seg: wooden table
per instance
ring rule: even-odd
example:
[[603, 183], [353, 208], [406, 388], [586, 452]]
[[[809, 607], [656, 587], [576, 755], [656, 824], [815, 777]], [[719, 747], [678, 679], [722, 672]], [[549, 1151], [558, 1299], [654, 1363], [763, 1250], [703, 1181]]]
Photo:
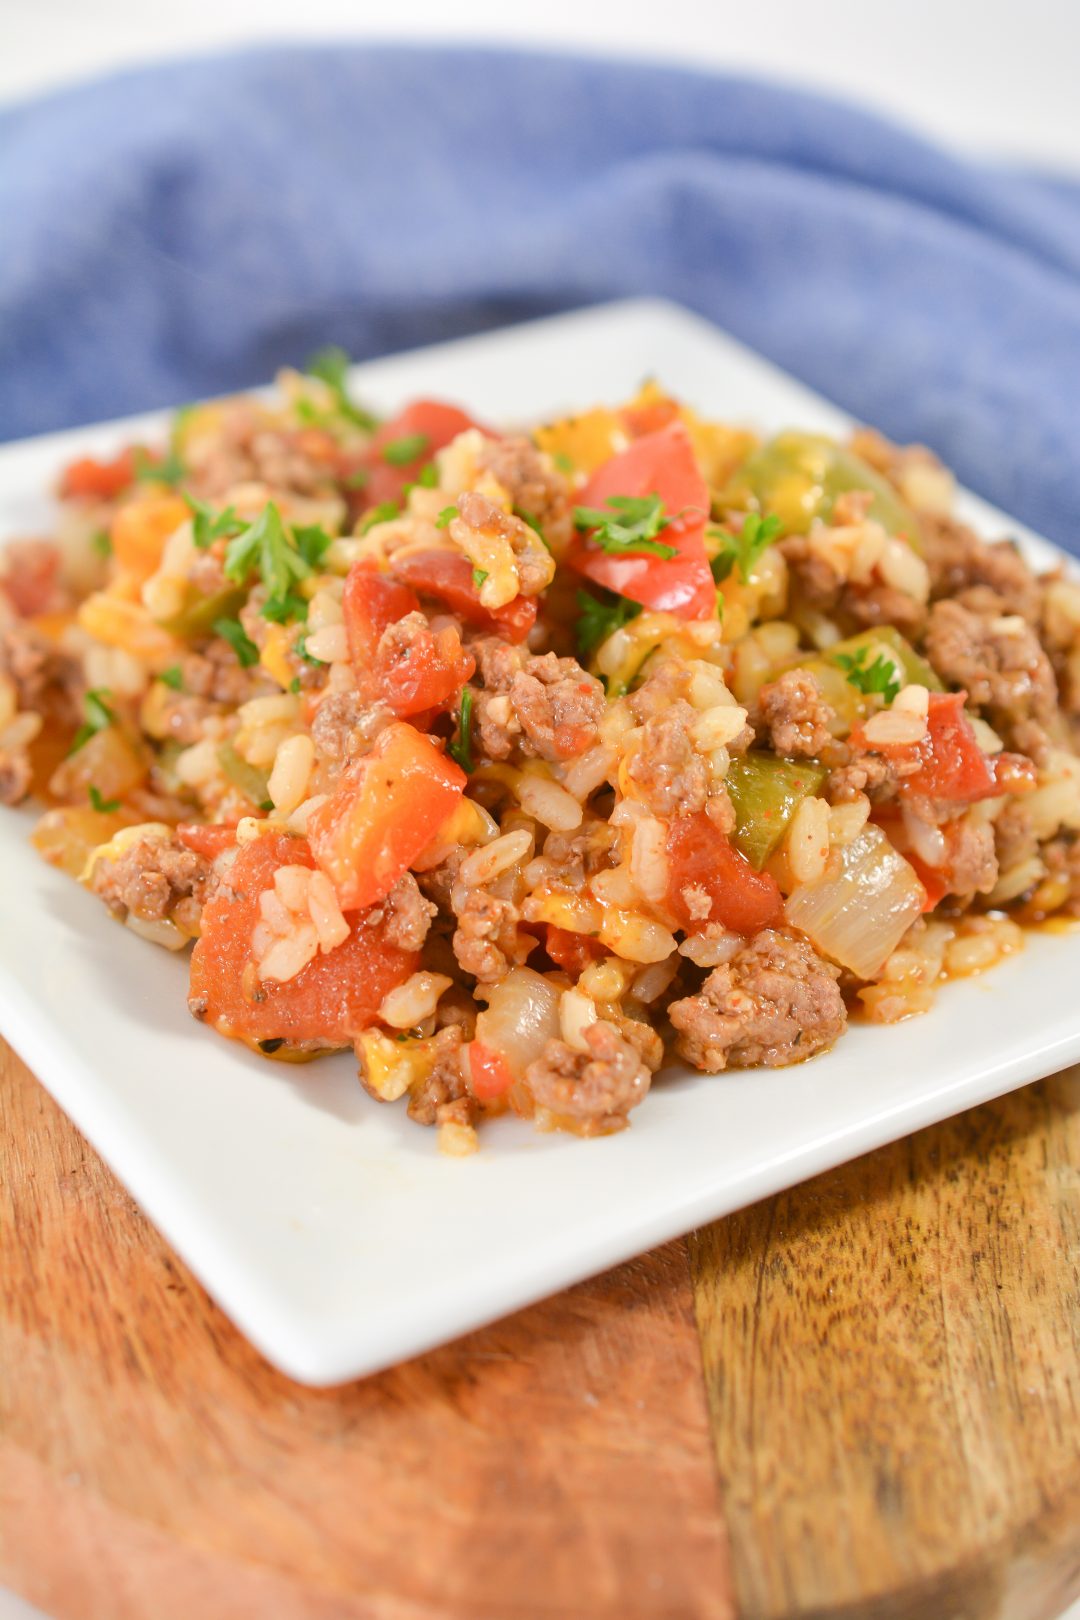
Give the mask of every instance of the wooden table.
[[613, 1620], [917, 1616], [932, 1620], [1020, 1620], [1057, 1614], [1080, 1588], [1080, 1073], [1076, 1069], [836, 1171], [396, 1370], [334, 1392], [309, 1392], [272, 1371], [229, 1325], [51, 1100], [7, 1049], [0, 1049], [0, 1579], [64, 1620]]

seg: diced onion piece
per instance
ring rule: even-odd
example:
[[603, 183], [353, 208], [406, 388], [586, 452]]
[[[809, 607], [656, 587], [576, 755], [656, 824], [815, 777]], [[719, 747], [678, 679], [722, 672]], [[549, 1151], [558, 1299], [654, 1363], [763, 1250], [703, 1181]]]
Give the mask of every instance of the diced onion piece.
[[543, 976], [528, 968], [517, 967], [491, 989], [488, 1007], [477, 1017], [476, 1039], [506, 1059], [516, 1080], [521, 1078], [529, 1064], [541, 1055], [548, 1040], [560, 1036], [560, 991]]
[[923, 889], [911, 866], [897, 853], [882, 830], [874, 825], [867, 825], [857, 839], [838, 851], [843, 866], [838, 876], [798, 887], [787, 899], [785, 910], [789, 922], [804, 933], [821, 952], [865, 979], [871, 979], [880, 969], [909, 926], [920, 915], [925, 898]]

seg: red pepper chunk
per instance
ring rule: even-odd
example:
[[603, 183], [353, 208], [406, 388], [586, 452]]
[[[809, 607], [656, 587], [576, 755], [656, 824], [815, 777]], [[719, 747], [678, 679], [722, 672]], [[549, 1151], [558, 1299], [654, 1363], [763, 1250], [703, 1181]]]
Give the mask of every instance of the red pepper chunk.
[[569, 565], [591, 580], [646, 607], [691, 620], [716, 616], [716, 590], [705, 551], [704, 536], [710, 505], [709, 489], [698, 467], [688, 430], [679, 420], [636, 439], [630, 446], [596, 470], [576, 500], [582, 506], [603, 509], [611, 496], [660, 496], [665, 516], [672, 520], [657, 537], [660, 543], [676, 548], [673, 558], [629, 551], [609, 554], [598, 548], [588, 536], [578, 538], [568, 556]]
[[371, 751], [343, 772], [337, 790], [309, 817], [308, 834], [314, 858], [330, 879], [344, 912], [367, 907], [385, 897], [457, 805], [467, 781], [466, 774], [429, 739], [404, 722], [395, 722], [379, 734]]
[[61, 478], [59, 491], [61, 498], [78, 498], [103, 500], [114, 498], [133, 483], [135, 476], [135, 457], [133, 448], [127, 448], [111, 460], [105, 461], [90, 457], [80, 458], [68, 465]]
[[276, 870], [283, 865], [315, 866], [306, 840], [267, 833], [239, 847], [226, 881], [219, 885], [203, 909], [200, 935], [191, 958], [191, 996], [202, 1017], [223, 1035], [250, 1041], [318, 1041], [345, 1046], [371, 1024], [385, 995], [414, 971], [420, 953], [404, 951], [386, 941], [384, 917], [372, 922], [364, 913], [350, 917], [350, 936], [329, 952], [318, 954], [288, 981], [259, 980], [254, 953], [254, 934], [260, 919], [260, 895], [273, 887]]
[[503, 636], [516, 644], [525, 640], [537, 617], [537, 601], [535, 597], [518, 596], [499, 608], [489, 609], [481, 603], [471, 564], [461, 553], [448, 550], [432, 549], [391, 558], [391, 565], [397, 578], [420, 593], [442, 602], [469, 625]]
[[[777, 883], [767, 872], [757, 872], [740, 852], [734, 849], [705, 811], [674, 818], [669, 825], [667, 847], [669, 870], [667, 905], [682, 926], [691, 933], [714, 921], [735, 932], [748, 935], [780, 922], [784, 903]], [[707, 916], [694, 915], [699, 908], [690, 906], [684, 891], [689, 887], [702, 890], [708, 898], [710, 908]]]
[[588, 935], [565, 929], [549, 923], [546, 927], [545, 950], [550, 959], [576, 979], [592, 963], [609, 954], [599, 940]]

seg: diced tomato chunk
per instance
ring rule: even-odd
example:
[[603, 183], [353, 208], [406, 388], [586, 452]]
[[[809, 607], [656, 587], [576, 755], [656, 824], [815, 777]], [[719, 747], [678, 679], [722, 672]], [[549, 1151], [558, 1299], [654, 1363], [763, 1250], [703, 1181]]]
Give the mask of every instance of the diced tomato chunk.
[[687, 619], [703, 619], [716, 615], [716, 592], [703, 541], [710, 503], [708, 487], [698, 467], [688, 430], [677, 420], [656, 432], [646, 433], [596, 470], [578, 497], [577, 504], [602, 510], [612, 496], [660, 496], [665, 516], [673, 520], [657, 537], [660, 543], [676, 548], [675, 557], [628, 551], [611, 555], [598, 548], [589, 535], [577, 538], [569, 554], [570, 565], [591, 580], [646, 607], [672, 613]]
[[90, 457], [77, 459], [66, 468], [61, 478], [59, 492], [62, 498], [111, 499], [131, 485], [135, 477], [135, 457], [133, 448], [127, 448], [111, 460], [105, 461]]
[[56, 598], [61, 560], [59, 548], [48, 540], [30, 539], [10, 542], [5, 549], [6, 571], [0, 581], [0, 588], [20, 617], [29, 618], [45, 615]]
[[[667, 844], [670, 877], [666, 902], [683, 927], [692, 932], [713, 921], [735, 932], [749, 935], [781, 921], [783, 902], [781, 892], [774, 879], [766, 872], [757, 872], [740, 852], [734, 849], [709, 816], [703, 811], [674, 818], [669, 825]], [[711, 903], [708, 917], [695, 916], [684, 892], [689, 887], [703, 890]]]
[[503, 1096], [508, 1092], [513, 1082], [513, 1078], [507, 1059], [493, 1048], [475, 1039], [468, 1046], [470, 1076], [469, 1089], [472, 1095], [480, 1101], [491, 1101]]
[[381, 647], [372, 667], [371, 677], [382, 698], [393, 711], [402, 718], [432, 713], [448, 706], [456, 706], [465, 683], [475, 671], [475, 657], [463, 649], [457, 630], [449, 626], [436, 633], [429, 629], [418, 630], [401, 649]]
[[255, 1041], [317, 1041], [345, 1045], [370, 1025], [385, 995], [414, 971], [419, 953], [403, 951], [386, 941], [384, 920], [373, 922], [363, 913], [350, 917], [350, 936], [331, 951], [318, 954], [289, 981], [259, 980], [252, 937], [260, 920], [260, 895], [273, 887], [275, 872], [283, 865], [315, 866], [305, 840], [267, 833], [240, 847], [225, 882], [218, 887], [203, 909], [201, 931], [191, 959], [191, 995], [206, 1021], [224, 1035]]
[[459, 801], [467, 780], [464, 772], [426, 737], [404, 722], [395, 722], [380, 733], [371, 752], [345, 771], [335, 792], [308, 818], [309, 841], [316, 860], [329, 877], [344, 911], [368, 907], [384, 897], [419, 855]]
[[[366, 453], [367, 480], [363, 492], [366, 505], [372, 507], [391, 501], [400, 501], [405, 485], [415, 481], [422, 467], [431, 460], [435, 452], [443, 448], [461, 433], [479, 425], [473, 418], [456, 406], [435, 400], [421, 399], [410, 404], [395, 418], [382, 424], [373, 437]], [[403, 465], [386, 459], [386, 452], [414, 438], [424, 441], [416, 454]]]
[[564, 929], [549, 923], [546, 928], [545, 948], [548, 956], [576, 980], [587, 966], [608, 954], [604, 946], [591, 936]]
[[416, 590], [445, 604], [467, 624], [501, 636], [515, 643], [523, 642], [538, 617], [536, 597], [519, 596], [497, 609], [488, 609], [480, 601], [478, 588], [474, 581], [472, 567], [465, 555], [448, 550], [433, 549], [391, 558], [391, 566], [396, 577]]
[[177, 837], [186, 848], [207, 858], [213, 860], [226, 849], [230, 848], [236, 843], [236, 829], [235, 825], [191, 823], [179, 823], [176, 828]]
[[642, 405], [630, 405], [621, 410], [619, 414], [624, 427], [631, 437], [636, 439], [662, 430], [679, 418], [679, 405], [675, 400], [663, 397]]
[[359, 562], [351, 568], [345, 580], [342, 605], [351, 661], [362, 671], [367, 668], [385, 629], [419, 608], [418, 598], [410, 588], [377, 572], [371, 563]]
[[934, 799], [944, 803], [971, 804], [1007, 790], [998, 784], [990, 758], [982, 752], [964, 708], [967, 693], [930, 693], [926, 737], [918, 743], [890, 746], [867, 743], [862, 725], [853, 730], [850, 741], [857, 748], [868, 748], [908, 765], [917, 762], [916, 769], [900, 776], [899, 791], [903, 797]]

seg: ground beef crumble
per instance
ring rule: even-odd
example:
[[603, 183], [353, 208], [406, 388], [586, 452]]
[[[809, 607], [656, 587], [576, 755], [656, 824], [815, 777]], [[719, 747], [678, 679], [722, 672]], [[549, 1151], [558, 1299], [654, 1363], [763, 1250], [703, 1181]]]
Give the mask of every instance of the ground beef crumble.
[[813, 675], [805, 670], [789, 670], [761, 689], [758, 700], [760, 722], [767, 732], [769, 742], [776, 753], [788, 757], [811, 757], [820, 754], [831, 741], [831, 725], [835, 718], [834, 711], [824, 699]]
[[143, 921], [170, 920], [186, 932], [195, 934], [210, 879], [210, 863], [202, 856], [187, 849], [176, 841], [141, 838], [115, 857], [101, 857], [94, 864], [89, 886], [121, 919], [130, 914]]
[[526, 755], [555, 761], [573, 758], [594, 743], [606, 702], [602, 682], [586, 672], [575, 659], [548, 653], [536, 656], [491, 636], [471, 643], [483, 689], [475, 694], [476, 722], [481, 748], [490, 759], [506, 760], [517, 746]]
[[377, 909], [369, 913], [368, 922], [373, 926], [385, 923], [384, 936], [389, 944], [405, 951], [419, 951], [423, 947], [433, 919], [438, 913], [438, 906], [425, 898], [414, 876], [407, 872], [398, 880]]
[[651, 1073], [635, 1046], [609, 1022], [601, 1019], [586, 1028], [583, 1038], [589, 1050], [580, 1053], [558, 1038], [548, 1042], [541, 1057], [528, 1066], [524, 1080], [537, 1105], [575, 1122], [582, 1135], [605, 1134], [625, 1127], [629, 1111], [643, 1100], [651, 1084]]
[[639, 746], [627, 766], [629, 776], [652, 812], [659, 816], [691, 814], [703, 809], [709, 796], [710, 779], [706, 760], [695, 750], [689, 731], [698, 714], [688, 702], [678, 699], [665, 709], [645, 721]]
[[479, 459], [481, 468], [489, 472], [507, 492], [516, 511], [536, 521], [549, 544], [559, 553], [573, 536], [572, 508], [566, 480], [534, 446], [529, 439], [520, 436], [488, 441]]
[[832, 1044], [846, 1027], [846, 1009], [837, 984], [840, 971], [820, 958], [806, 940], [789, 932], [767, 929], [758, 934], [728, 962], [712, 970], [698, 994], [673, 1002], [668, 1012], [678, 1034], [677, 1051], [696, 1067], [718, 1073], [727, 1067], [782, 1066], [804, 1059]]
[[935, 670], [949, 683], [966, 690], [972, 707], [985, 710], [990, 723], [1008, 733], [1016, 723], [1032, 719], [1042, 725], [1053, 719], [1056, 711], [1057, 688], [1052, 666], [1031, 626], [1020, 615], [984, 614], [975, 612], [956, 600], [935, 602], [926, 633], [926, 653]]

